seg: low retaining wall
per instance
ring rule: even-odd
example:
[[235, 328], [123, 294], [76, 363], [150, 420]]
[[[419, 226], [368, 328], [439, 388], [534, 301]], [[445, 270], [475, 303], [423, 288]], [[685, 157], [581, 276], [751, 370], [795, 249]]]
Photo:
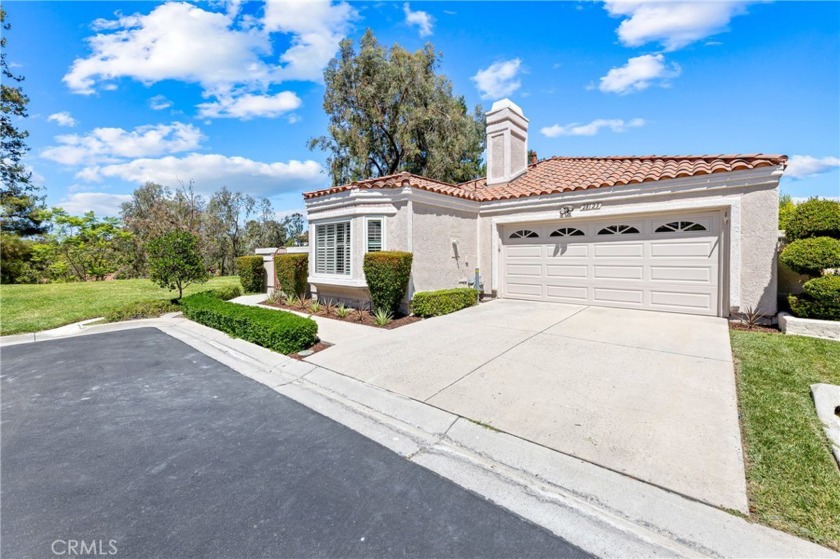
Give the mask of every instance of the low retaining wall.
[[783, 312], [778, 314], [778, 320], [779, 328], [786, 334], [806, 336], [835, 340], [840, 340], [840, 321], [835, 321], [798, 318]]

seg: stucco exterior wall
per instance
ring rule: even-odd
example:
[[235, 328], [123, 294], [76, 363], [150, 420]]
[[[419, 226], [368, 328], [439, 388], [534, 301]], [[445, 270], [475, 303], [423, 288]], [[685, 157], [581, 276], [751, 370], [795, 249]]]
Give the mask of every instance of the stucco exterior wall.
[[[572, 216], [563, 219], [569, 222], [626, 214], [653, 214], [665, 211], [677, 213], [717, 207], [730, 214], [724, 228], [724, 268], [728, 274], [729, 292], [725, 294], [733, 314], [753, 308], [768, 314], [777, 312], [777, 263], [778, 184], [755, 187], [740, 187], [685, 193], [671, 191], [652, 196], [618, 198], [622, 194], [620, 186], [609, 190], [612, 198], [601, 192], [590, 198], [584, 193], [576, 192], [545, 197], [552, 203], [536, 208], [516, 210], [493, 211], [491, 205], [484, 206], [479, 221], [480, 266], [484, 280], [485, 293], [494, 294], [499, 281], [492, 283], [493, 267], [499, 260], [497, 232], [499, 219], [522, 221], [539, 219], [554, 211], [559, 219], [559, 208], [567, 204], [576, 208], [595, 199], [602, 204], [599, 210], [591, 211], [573, 211]], [[734, 251], [734, 255], [729, 255], [727, 249]]]
[[[721, 255], [724, 273], [723, 314], [735, 314], [752, 309], [771, 314], [777, 311], [778, 272], [777, 267], [778, 233], [778, 173], [771, 173], [773, 169], [730, 173], [622, 187], [605, 188], [478, 204], [440, 195], [414, 192], [410, 189], [362, 192], [354, 200], [351, 193], [321, 201], [322, 210], [312, 207], [308, 218], [312, 224], [330, 220], [350, 220], [352, 240], [352, 274], [337, 281], [319, 282], [313, 279], [314, 257], [310, 255], [310, 279], [318, 293], [349, 301], [367, 298], [362, 267], [365, 248], [365, 216], [384, 216], [386, 227], [385, 250], [412, 251], [414, 260], [409, 296], [415, 292], [456, 287], [473, 278], [475, 268], [479, 267], [485, 294], [494, 294], [498, 286], [499, 228], [502, 223], [560, 220], [560, 207], [571, 206], [571, 216], [562, 218], [570, 222], [629, 214], [642, 215], [719, 211], [723, 218]], [[310, 225], [310, 238], [315, 239], [314, 225]], [[585, 210], [582, 205], [594, 203], [594, 207]]]
[[412, 270], [412, 292], [444, 289], [462, 286], [473, 276], [477, 261], [477, 241], [476, 214], [469, 212], [433, 206], [414, 202], [412, 220], [413, 242], [412, 251], [414, 255]]

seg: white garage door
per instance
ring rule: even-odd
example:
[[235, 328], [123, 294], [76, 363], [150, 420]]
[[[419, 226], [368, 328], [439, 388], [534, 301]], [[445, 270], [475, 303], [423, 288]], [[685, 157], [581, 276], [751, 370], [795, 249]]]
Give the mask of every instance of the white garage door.
[[720, 215], [712, 214], [670, 216], [653, 218], [616, 218], [594, 221], [565, 220], [551, 223], [506, 225], [502, 230], [502, 295], [509, 298], [549, 301], [708, 315], [719, 315], [719, 291]]

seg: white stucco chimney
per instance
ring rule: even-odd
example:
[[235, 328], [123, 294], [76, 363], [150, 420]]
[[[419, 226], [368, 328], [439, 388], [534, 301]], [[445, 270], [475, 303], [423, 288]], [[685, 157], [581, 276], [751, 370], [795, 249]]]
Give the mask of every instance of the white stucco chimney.
[[487, 152], [487, 185], [504, 183], [509, 181], [526, 171], [528, 162], [527, 157], [528, 121], [520, 107], [507, 98], [494, 102], [486, 116]]

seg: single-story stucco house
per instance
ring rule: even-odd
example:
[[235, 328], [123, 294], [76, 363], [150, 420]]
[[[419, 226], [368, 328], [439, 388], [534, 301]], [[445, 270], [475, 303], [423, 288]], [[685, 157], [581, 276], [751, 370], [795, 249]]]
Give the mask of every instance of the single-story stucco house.
[[497, 297], [639, 309], [727, 317], [754, 309], [768, 314], [776, 312], [776, 272], [778, 185], [788, 157], [758, 154], [674, 156], [556, 157], [528, 160], [528, 122], [519, 106], [507, 99], [494, 103], [487, 115], [487, 176], [460, 184], [450, 184], [406, 173], [364, 180], [304, 194], [309, 226], [309, 280], [314, 297], [352, 303], [368, 300], [362, 260], [367, 251], [392, 250], [413, 252], [414, 256], [409, 294], [473, 284], [477, 268], [483, 293]]

